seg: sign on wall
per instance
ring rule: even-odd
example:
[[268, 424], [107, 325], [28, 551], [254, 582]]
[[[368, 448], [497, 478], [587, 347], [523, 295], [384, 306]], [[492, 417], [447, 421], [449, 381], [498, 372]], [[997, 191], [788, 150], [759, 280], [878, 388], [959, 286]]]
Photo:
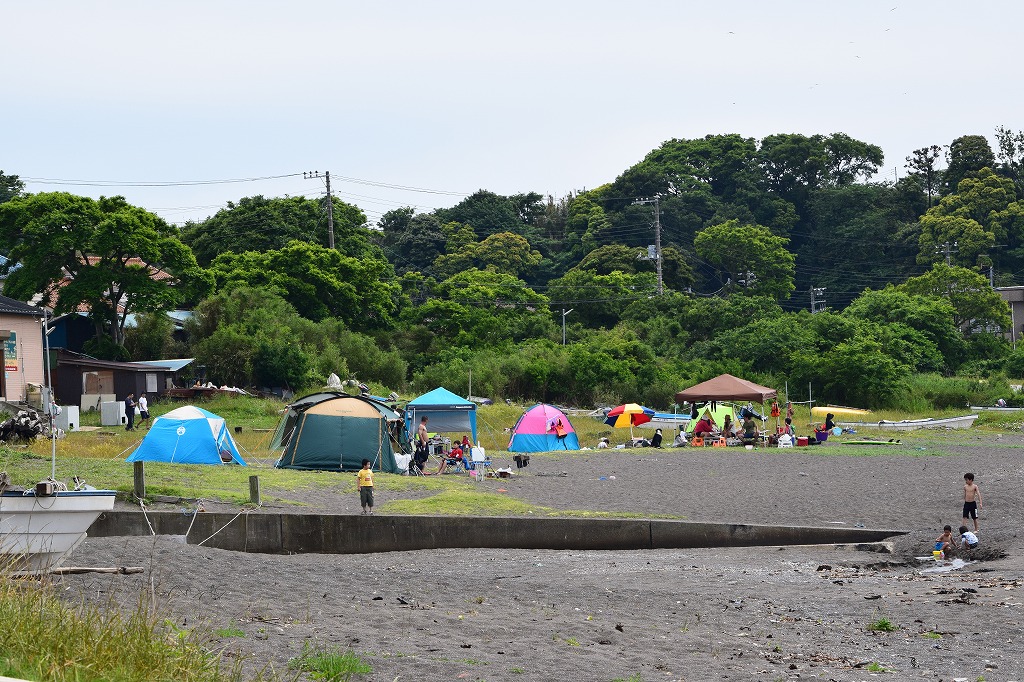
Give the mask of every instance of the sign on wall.
[[5, 372], [17, 372], [19, 369], [17, 354], [17, 343], [16, 332], [10, 331], [10, 338], [4, 342], [4, 368]]

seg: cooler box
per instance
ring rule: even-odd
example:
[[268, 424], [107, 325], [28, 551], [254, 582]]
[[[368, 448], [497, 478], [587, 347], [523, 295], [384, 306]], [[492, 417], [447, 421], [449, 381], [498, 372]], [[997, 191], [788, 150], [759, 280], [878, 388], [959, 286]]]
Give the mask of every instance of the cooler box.
[[125, 409], [125, 405], [123, 401], [118, 401], [114, 402], [105, 402], [101, 403], [101, 426], [118, 426], [127, 424]]
[[797, 442], [796, 441], [797, 446], [808, 446], [808, 437], [804, 436], [798, 436], [796, 440]]
[[62, 406], [60, 414], [56, 415], [55, 420], [55, 425], [66, 432], [73, 431], [78, 431], [80, 426], [79, 417], [79, 406]]

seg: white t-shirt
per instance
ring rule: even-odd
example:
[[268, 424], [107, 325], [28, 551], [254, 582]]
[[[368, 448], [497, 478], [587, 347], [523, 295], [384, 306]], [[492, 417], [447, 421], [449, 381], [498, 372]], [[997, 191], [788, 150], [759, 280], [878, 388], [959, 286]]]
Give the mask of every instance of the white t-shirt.
[[138, 403], [138, 407], [141, 413], [142, 412], [148, 411], [148, 399], [144, 396], [140, 396]]
[[973, 532], [967, 531], [961, 534], [961, 548], [968, 547], [972, 547], [977, 545], [979, 541], [977, 536]]

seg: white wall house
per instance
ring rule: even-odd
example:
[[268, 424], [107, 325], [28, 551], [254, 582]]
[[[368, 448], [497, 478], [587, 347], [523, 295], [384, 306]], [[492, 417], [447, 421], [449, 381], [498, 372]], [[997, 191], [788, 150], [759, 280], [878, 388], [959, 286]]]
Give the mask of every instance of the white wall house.
[[28, 384], [44, 385], [44, 370], [42, 322], [44, 313], [43, 309], [0, 295], [0, 348], [2, 352], [3, 373], [0, 377], [0, 397], [10, 401], [22, 402], [27, 400], [26, 388]]

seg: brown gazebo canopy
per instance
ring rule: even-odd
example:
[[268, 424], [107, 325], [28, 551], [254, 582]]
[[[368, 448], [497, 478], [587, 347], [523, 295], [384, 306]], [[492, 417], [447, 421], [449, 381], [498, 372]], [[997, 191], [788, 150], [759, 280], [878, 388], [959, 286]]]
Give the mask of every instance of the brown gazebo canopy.
[[754, 401], [763, 403], [777, 396], [777, 391], [728, 374], [724, 374], [674, 394], [677, 403], [690, 402], [735, 400], [736, 401]]

